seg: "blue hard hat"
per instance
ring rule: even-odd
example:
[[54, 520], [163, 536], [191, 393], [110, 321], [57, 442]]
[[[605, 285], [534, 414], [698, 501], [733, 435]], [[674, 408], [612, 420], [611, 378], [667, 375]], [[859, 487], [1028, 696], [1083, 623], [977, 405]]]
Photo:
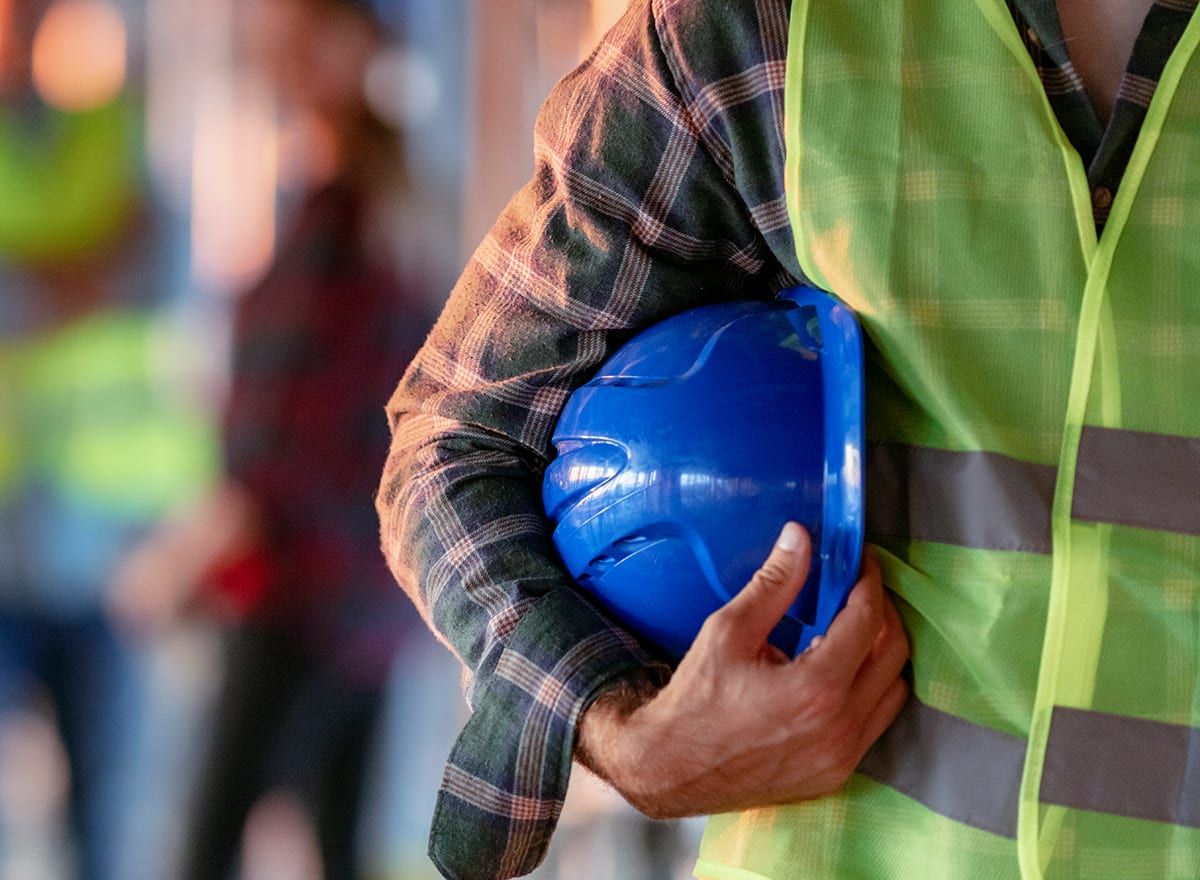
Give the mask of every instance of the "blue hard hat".
[[862, 463], [863, 421], [862, 340], [854, 314], [830, 295], [810, 287], [794, 287], [773, 301], [740, 301], [697, 307], [649, 327], [619, 349], [589, 382], [571, 395], [552, 435], [557, 454], [544, 475], [543, 500], [558, 551], [576, 582], [618, 621], [675, 659], [686, 652], [705, 618], [740, 590], [764, 561], [785, 521], [800, 521], [811, 533], [814, 550], [811, 571], [799, 598], [772, 633], [771, 642], [791, 655], [800, 652], [831, 623], [857, 578], [863, 545]]

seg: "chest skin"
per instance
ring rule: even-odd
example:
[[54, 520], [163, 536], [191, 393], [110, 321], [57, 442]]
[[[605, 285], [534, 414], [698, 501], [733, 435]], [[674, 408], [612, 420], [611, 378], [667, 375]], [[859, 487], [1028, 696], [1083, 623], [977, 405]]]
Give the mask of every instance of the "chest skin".
[[1122, 77], [1130, 59], [1134, 43], [1153, 0], [1058, 0], [1057, 7], [1069, 57], [1083, 81], [1090, 99], [1103, 124], [1107, 124], [1112, 112]]

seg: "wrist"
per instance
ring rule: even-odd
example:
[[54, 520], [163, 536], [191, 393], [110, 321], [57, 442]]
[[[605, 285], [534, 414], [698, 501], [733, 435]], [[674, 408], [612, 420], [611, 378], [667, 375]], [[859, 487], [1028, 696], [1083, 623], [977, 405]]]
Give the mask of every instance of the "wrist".
[[628, 749], [627, 732], [630, 716], [649, 702], [659, 692], [659, 687], [645, 676], [620, 681], [603, 691], [583, 711], [577, 729], [574, 754], [577, 761], [624, 794], [622, 782], [624, 764], [623, 755]]

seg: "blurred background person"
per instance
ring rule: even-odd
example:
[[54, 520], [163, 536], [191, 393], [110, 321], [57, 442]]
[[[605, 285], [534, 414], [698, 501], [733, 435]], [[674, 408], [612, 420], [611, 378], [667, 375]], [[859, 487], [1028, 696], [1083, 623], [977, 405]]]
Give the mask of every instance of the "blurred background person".
[[[108, 783], [106, 843], [119, 880], [177, 880], [181, 850], [197, 850], [193, 780], [208, 778], [202, 747], [222, 724], [221, 671], [240, 662], [214, 639], [250, 620], [259, 625], [274, 604], [273, 592], [296, 594], [314, 579], [285, 580], [295, 561], [265, 577], [274, 548], [267, 508], [244, 518], [251, 493], [230, 467], [214, 492], [213, 413], [255, 412], [256, 405], [237, 402], [238, 373], [287, 371], [295, 335], [309, 326], [284, 305], [279, 320], [263, 305], [253, 342], [233, 334], [249, 293], [265, 285], [308, 290], [331, 263], [319, 229], [338, 211], [303, 207], [325, 182], [341, 178], [330, 124], [293, 97], [287, 78], [312, 70], [299, 89], [322, 88], [313, 55], [286, 72], [286, 54], [264, 64], [293, 38], [251, 51], [250, 27], [261, 37], [285, 21], [244, 0], [0, 0], [0, 54], [25, 66], [25, 85], [0, 99], [0, 395], [0, 592], [15, 594], [16, 571], [43, 577], [66, 560], [33, 561], [28, 503], [29, 419], [15, 380], [31, 375], [28, 341], [58, 339], [52, 325], [101, 352], [101, 338], [142, 338], [149, 399], [174, 425], [176, 462], [145, 453], [98, 455], [117, 464], [142, 459], [148, 468], [119, 481], [147, 498], [155, 460], [179, 480], [160, 506], [172, 524], [155, 535], [178, 534], [189, 520], [214, 525], [194, 544], [191, 574], [169, 570], [162, 580], [136, 574], [154, 570], [152, 551], [124, 569], [123, 583], [157, 584], [111, 595], [122, 626], [107, 628], [130, 659], [136, 706], [149, 677], [150, 703], [118, 719], [121, 759], [98, 761]], [[352, 178], [373, 180], [366, 210], [372, 256], [415, 271], [401, 298], [434, 312], [490, 222], [532, 169], [531, 117], [554, 81], [577, 62], [624, 7], [624, 0], [360, 0], [393, 25], [390, 45], [375, 53], [365, 71], [370, 105], [400, 133], [403, 156], [385, 131], [370, 170], [353, 160]], [[465, 714], [455, 658], [422, 627], [404, 634], [392, 664], [383, 723], [370, 758], [362, 876], [430, 880], [438, 875], [424, 852], [443, 762]], [[46, 688], [38, 685], [30, 711], [9, 715], [0, 747], [0, 839], [0, 880], [67, 880], [77, 875], [55, 834], [70, 780]], [[598, 784], [574, 784], [550, 859], [535, 875], [539, 880], [664, 878], [672, 827], [646, 822]], [[88, 236], [53, 232], [107, 225], [115, 215], [133, 224], [106, 256], [122, 313], [145, 321], [139, 333], [100, 332], [107, 306], [79, 325], [48, 320], [49, 295], [33, 294], [34, 276], [16, 269], [23, 248], [54, 249]], [[269, 869], [273, 880], [317, 871], [319, 836], [295, 797], [270, 799], [279, 808], [252, 810], [249, 870]], [[130, 124], [106, 125], [109, 147], [78, 151], [70, 122], [99, 109]], [[79, 373], [97, 381], [72, 398], [112, 401], [120, 396], [96, 387], [102, 375], [130, 359], [110, 346]], [[338, 431], [331, 409], [277, 399], [280, 414]], [[68, 345], [45, 345], [38, 375], [68, 372]], [[132, 543], [161, 520], [157, 504], [129, 534]], [[230, 375], [231, 348], [251, 351]], [[265, 753], [253, 768], [277, 776]], [[375, 544], [374, 518], [358, 534]], [[80, 542], [88, 531], [77, 525], [64, 531]], [[259, 529], [268, 552], [248, 539]], [[328, 447], [353, 445], [340, 433]], [[399, 376], [385, 378], [384, 400]]]
[[373, 115], [364, 98], [365, 69], [386, 35], [368, 7], [352, 0], [253, 0], [239, 7], [245, 26], [244, 49], [282, 101], [285, 164], [296, 169], [297, 194], [271, 266], [234, 305], [232, 370], [223, 422], [224, 476], [212, 492], [168, 523], [136, 552], [121, 573], [112, 606], [129, 629], [155, 629], [183, 610], [207, 612], [225, 622], [227, 642], [208, 743], [185, 824], [181, 878], [219, 880], [239, 865], [241, 878], [350, 878], [359, 876], [357, 842], [365, 779], [393, 657], [406, 633], [415, 633], [415, 612], [393, 583], [379, 553], [372, 498], [389, 439], [382, 405], [431, 323], [421, 284], [397, 269], [389, 242], [396, 199], [404, 199], [403, 162], [395, 132]]
[[[0, 874], [28, 877], [33, 855], [49, 856], [67, 874], [87, 880], [118, 877], [147, 664], [140, 647], [114, 626], [104, 607], [111, 577], [127, 553], [168, 513], [204, 490], [215, 461], [214, 436], [204, 410], [161, 368], [170, 345], [152, 265], [153, 237], [147, 219], [135, 101], [126, 87], [122, 22], [111, 7], [89, 2], [4, 2], [4, 29], [0, 42], [0, 290], [6, 303], [0, 343]], [[56, 781], [68, 806], [64, 841], [49, 835], [56, 818]], [[54, 738], [60, 743], [66, 772], [37, 776], [35, 771], [52, 768]]]

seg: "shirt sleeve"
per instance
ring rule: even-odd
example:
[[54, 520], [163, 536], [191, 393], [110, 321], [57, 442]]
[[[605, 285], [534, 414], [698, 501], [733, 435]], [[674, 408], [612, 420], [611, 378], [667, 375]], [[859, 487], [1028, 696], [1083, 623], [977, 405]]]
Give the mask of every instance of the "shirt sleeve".
[[667, 668], [572, 589], [551, 542], [539, 495], [555, 420], [570, 392], [637, 330], [689, 307], [727, 299], [768, 298], [796, 276], [782, 193], [782, 93], [787, 17], [785, 0], [740, 4], [637, 0], [587, 61], [558, 85], [540, 112], [535, 131], [535, 175], [506, 208], [463, 272], [437, 324], [388, 404], [394, 439], [377, 500], [384, 552], [395, 575], [432, 627], [468, 668], [471, 714], [449, 757], [431, 828], [430, 856], [448, 878], [504, 878], [529, 873], [543, 859], [566, 793], [577, 719], [596, 694], [631, 677], [665, 678]]

